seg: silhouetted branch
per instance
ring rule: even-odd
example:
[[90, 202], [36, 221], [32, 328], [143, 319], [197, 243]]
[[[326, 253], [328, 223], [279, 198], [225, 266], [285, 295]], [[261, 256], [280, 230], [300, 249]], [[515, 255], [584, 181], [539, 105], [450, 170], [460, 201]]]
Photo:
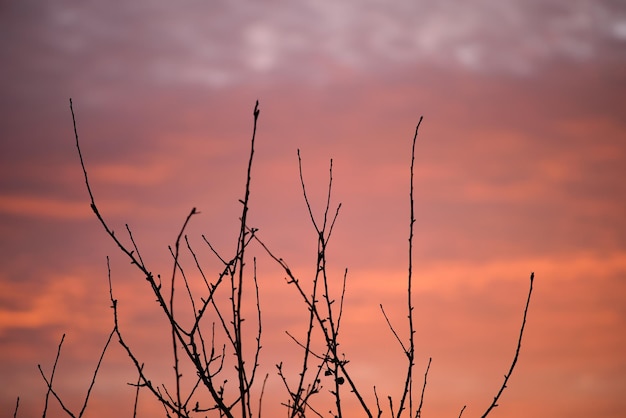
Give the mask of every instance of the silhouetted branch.
[[259, 398], [258, 407], [258, 418], [262, 418], [262, 403], [266, 385], [267, 380], [270, 374], [266, 374], [263, 381]]
[[114, 328], [109, 335], [101, 354], [99, 359], [90, 384], [85, 398], [83, 406], [79, 414], [79, 417], [82, 417], [86, 409], [89, 398], [92, 390], [95, 383], [96, 377], [101, 365], [102, 361], [110, 343], [113, 336], [115, 332]]
[[[180, 241], [190, 220], [193, 215], [197, 214], [196, 208], [194, 207], [186, 218], [182, 226], [175, 242], [175, 250], [173, 254], [173, 267], [171, 277], [171, 282], [169, 304], [170, 313], [173, 319], [175, 315], [174, 310], [175, 283], [176, 273], [180, 268], [178, 261], [180, 248]], [[177, 322], [171, 322], [171, 338], [173, 351], [173, 355], [176, 390], [176, 401], [175, 403], [179, 409], [178, 411], [179, 415], [182, 407], [180, 380], [182, 376], [179, 367], [178, 345], [179, 335], [177, 334], [179, 326]]]
[[377, 410], [377, 418], [379, 418], [381, 417], [383, 412], [380, 406], [378, 394], [376, 388], [375, 384], [373, 387], [373, 390], [375, 398]]
[[492, 410], [494, 408], [498, 406], [497, 402], [503, 392], [510, 377], [518, 360], [519, 354], [520, 352], [522, 339], [526, 322], [527, 314], [529, 306], [533, 288], [534, 272], [532, 272], [530, 276], [530, 285], [527, 299], [524, 311], [522, 324], [520, 329], [520, 333], [515, 354], [511, 365], [508, 373], [504, 375], [504, 381], [493, 401], [481, 418], [485, 418]]
[[414, 177], [415, 149], [419, 130], [423, 117], [420, 117], [415, 132], [412, 143], [410, 174], [410, 220], [408, 254], [407, 302], [408, 310], [409, 336], [409, 346], [408, 351], [404, 350], [407, 356], [407, 371], [404, 388], [398, 411], [397, 418], [400, 418], [404, 409], [404, 405], [408, 397], [409, 404], [409, 417], [413, 416], [413, 403], [412, 390], [415, 347], [414, 336], [415, 336], [413, 311], [414, 309], [412, 300], [413, 264], [413, 242], [415, 218], [414, 211], [415, 204], [414, 201]]
[[421, 393], [419, 405], [417, 409], [415, 417], [420, 418], [421, 416], [421, 412], [423, 404], [424, 396], [427, 383], [427, 378], [430, 367], [432, 361], [432, 357], [430, 358], [429, 359], [428, 363], [424, 376], [424, 380]]
[[463, 413], [466, 408], [466, 405], [464, 405], [461, 410], [459, 414], [458, 418], [461, 418]]
[[140, 382], [141, 384], [141, 371], [143, 371], [143, 368], [144, 364], [142, 363], [140, 367], [140, 371], [136, 386], [135, 398], [134, 402], [133, 411], [133, 418], [136, 418], [137, 414], [137, 408], [138, 404], [139, 392], [141, 387]]
[[[59, 344], [52, 372], [49, 381], [46, 377], [40, 365], [37, 366], [48, 388], [46, 398], [43, 414], [42, 414], [44, 418], [47, 414], [48, 400], [48, 394], [52, 393], [57, 400], [64, 411], [69, 415], [75, 418], [75, 415], [65, 406], [60, 397], [53, 388], [52, 386], [57, 363], [60, 355], [61, 347], [65, 337], [65, 333]], [[78, 415], [79, 418], [82, 417], [86, 409], [90, 396], [93, 387], [101, 364], [115, 330], [113, 330], [109, 335], [101, 354], [87, 391], [83, 405]]]
[[386, 313], [382, 304], [379, 304], [380, 308], [383, 315], [389, 327], [396, 339], [399, 343], [404, 353], [408, 354], [409, 352], [402, 341], [392, 325], [389, 318]]
[[[38, 363], [38, 368], [48, 388], [48, 390], [57, 400], [62, 409], [70, 416], [73, 418], [77, 418], [75, 416], [65, 405], [54, 389], [53, 389], [51, 384], [46, 377], [42, 370], [40, 365]], [[44, 413], [43, 417], [45, 418], [46, 414]]]
[[[62, 345], [65, 337], [65, 333], [64, 333], [58, 345], [57, 352], [53, 366], [48, 387], [46, 394], [44, 408], [42, 416], [45, 418], [47, 411], [49, 399], [49, 395], [52, 390], [52, 384], [61, 350]], [[39, 364], [38, 366], [41, 372]]]

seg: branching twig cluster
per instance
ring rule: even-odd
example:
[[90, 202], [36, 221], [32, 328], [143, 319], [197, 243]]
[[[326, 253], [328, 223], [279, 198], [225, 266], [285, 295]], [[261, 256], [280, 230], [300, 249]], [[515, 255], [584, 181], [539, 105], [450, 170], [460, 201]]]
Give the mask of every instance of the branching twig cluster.
[[[76, 145], [92, 210], [105, 231], [145, 279], [163, 315], [167, 320], [174, 375], [171, 384], [153, 383], [140, 357], [125, 336], [127, 332], [120, 326], [118, 301], [114, 296], [110, 264], [107, 256], [109, 295], [113, 312], [113, 327], [99, 360], [80, 411], [76, 414], [68, 409], [52, 385], [65, 334], [59, 344], [55, 361], [49, 377], [38, 367], [48, 389], [43, 414], [45, 418], [50, 393], [69, 417], [83, 416], [102, 361], [114, 335], [136, 369], [135, 397], [133, 416], [137, 415], [140, 390], [146, 391], [163, 406], [166, 417], [204, 416], [208, 413], [221, 417], [260, 417], [267, 375], [262, 380], [260, 389], [252, 391], [258, 380], [262, 330], [261, 304], [257, 279], [256, 259], [252, 259], [252, 272], [248, 267], [248, 247], [254, 242], [279, 265], [286, 277], [287, 284], [293, 288], [308, 312], [307, 327], [302, 335], [287, 334], [302, 352], [296, 372], [282, 362], [276, 365], [277, 374], [287, 392], [287, 399], [283, 404], [290, 418], [301, 418], [312, 415], [342, 417], [347, 414], [344, 402], [347, 397], [354, 397], [367, 417], [382, 417], [383, 411], [375, 385], [373, 389], [374, 408], [371, 398], [354, 377], [348, 356], [340, 348], [340, 337], [348, 271], [344, 271], [338, 295], [334, 297], [332, 278], [327, 267], [327, 250], [342, 204], [332, 205], [333, 166], [330, 160], [326, 203], [321, 217], [315, 216], [307, 192], [301, 156], [298, 150], [299, 175], [303, 196], [317, 239], [315, 271], [310, 278], [302, 278], [259, 237], [256, 229], [248, 225], [248, 217], [255, 141], [259, 112], [258, 101], [254, 109], [254, 121], [244, 194], [234, 253], [226, 257], [203, 235], [207, 248], [221, 264], [221, 272], [214, 278], [208, 277], [185, 232], [192, 217], [199, 213], [194, 207], [187, 216], [170, 251], [173, 265], [167, 279], [155, 274], [142, 257], [130, 227], [126, 225], [127, 243], [117, 236], [99, 210], [92, 191], [80, 146], [73, 106], [70, 100]], [[408, 336], [401, 336], [382, 306], [380, 308], [390, 330], [406, 357], [406, 373], [394, 407], [394, 397], [387, 395], [389, 416], [398, 418], [407, 413], [409, 418], [421, 416], [427, 379], [432, 359], [428, 360], [418, 404], [414, 400], [415, 339], [413, 293], [414, 181], [415, 149], [421, 118], [413, 136], [410, 172], [410, 211], [407, 288], [407, 308]], [[531, 273], [531, 284], [514, 359], [501, 387], [483, 417], [492, 411], [506, 386], [518, 359], [534, 278]], [[202, 277], [203, 290], [199, 291], [190, 282], [188, 270], [182, 266], [180, 256], [185, 249], [193, 258], [195, 275]], [[253, 318], [243, 315], [248, 293], [253, 294], [256, 312]], [[331, 404], [314, 402], [321, 392], [332, 398]], [[183, 375], [191, 367], [194, 376]], [[175, 290], [183, 288], [184, 294], [179, 296]], [[19, 398], [13, 416], [18, 412]], [[227, 386], [229, 379], [236, 384]]]

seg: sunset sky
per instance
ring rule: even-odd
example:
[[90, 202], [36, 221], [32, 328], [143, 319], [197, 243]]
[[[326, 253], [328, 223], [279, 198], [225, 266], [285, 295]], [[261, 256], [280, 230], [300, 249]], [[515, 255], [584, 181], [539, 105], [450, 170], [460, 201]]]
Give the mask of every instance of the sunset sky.
[[[406, 290], [411, 142], [419, 116], [424, 116], [416, 145], [415, 184], [414, 292], [416, 327], [416, 387], [420, 388], [428, 357], [432, 357], [422, 416], [456, 418], [465, 404], [464, 418], [481, 416], [495, 395], [513, 359], [531, 274], [535, 271], [535, 286], [519, 362], [492, 417], [623, 417], [626, 406], [626, 3], [608, 0], [330, 1], [109, 1], [27, 0], [0, 5], [0, 417], [12, 416], [19, 395], [19, 417], [41, 416], [47, 389], [36, 365], [50, 373], [61, 336], [67, 334], [53, 383], [71, 409], [78, 411], [113, 321], [108, 290], [106, 256], [111, 258], [112, 282], [126, 334], [155, 382], [171, 382], [172, 367], [169, 337], [147, 283], [110, 240], [91, 211], [75, 145], [69, 101], [72, 97], [83, 154], [98, 207], [118, 236], [128, 242], [124, 226], [127, 222], [150, 270], [168, 277], [172, 269], [169, 250], [192, 206], [199, 210], [186, 231], [210, 274], [221, 269], [202, 240], [203, 234], [229, 258], [235, 247], [256, 99], [260, 104], [249, 221], [264, 242], [306, 281], [315, 272], [316, 238], [299, 185], [297, 149], [301, 154], [305, 179], [315, 215], [323, 214], [331, 157], [333, 161], [333, 206], [343, 204], [328, 248], [334, 291], [339, 292], [343, 270], [349, 268], [341, 345], [369, 403], [375, 408], [374, 384], [382, 400], [398, 397], [403, 381], [403, 354], [379, 309], [381, 302], [402, 336], [406, 337]], [[262, 415], [277, 416], [287, 396], [274, 364], [298, 365], [300, 350], [284, 331], [301, 336], [307, 309], [272, 260], [255, 246], [264, 323], [262, 373], [269, 373]], [[85, 417], [132, 416], [136, 372], [118, 344], [113, 344], [105, 357]], [[143, 391], [138, 405], [145, 416], [163, 414]], [[48, 417], [65, 416], [51, 399]], [[183, 260], [192, 271], [193, 261], [187, 252]]]

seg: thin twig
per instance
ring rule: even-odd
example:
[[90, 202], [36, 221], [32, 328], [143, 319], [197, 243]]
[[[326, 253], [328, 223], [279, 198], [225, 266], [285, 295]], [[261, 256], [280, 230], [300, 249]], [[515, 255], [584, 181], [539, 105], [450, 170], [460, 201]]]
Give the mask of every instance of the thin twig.
[[493, 401], [481, 418], [485, 418], [492, 410], [494, 408], [498, 406], [497, 402], [504, 390], [518, 360], [519, 354], [520, 352], [522, 339], [526, 322], [527, 314], [529, 305], [531, 298], [533, 288], [534, 272], [531, 272], [530, 279], [530, 285], [527, 299], [524, 311], [522, 324], [520, 329], [520, 333], [514, 358], [507, 374], [504, 375], [504, 381], [498, 392], [494, 398]]
[[377, 411], [377, 418], [380, 418], [383, 412], [380, 406], [378, 394], [376, 388], [375, 384], [373, 387], [376, 403]]
[[269, 373], [267, 373], [263, 381], [259, 398], [258, 409], [258, 418], [261, 418], [262, 416], [262, 403], [265, 389], [267, 380], [269, 375]]
[[[180, 272], [184, 282], [190, 302], [192, 310], [195, 316], [197, 313], [195, 303], [195, 301], [193, 297], [193, 293], [189, 285], [189, 282], [186, 275], [185, 271], [183, 267], [177, 259], [170, 245], [168, 248], [173, 259], [176, 264], [178, 269]], [[191, 336], [191, 335], [183, 330], [186, 335]], [[185, 234], [185, 238], [187, 241], [187, 237]], [[178, 324], [178, 325], [180, 329], [180, 324]]]
[[298, 159], [299, 173], [303, 194], [309, 214], [314, 227], [319, 234], [319, 229], [315, 221], [315, 218], [312, 212], [311, 206], [309, 202], [304, 180], [303, 175], [302, 166], [302, 162], [300, 154], [300, 150], [298, 148], [297, 153]]
[[404, 345], [404, 344], [397, 333], [395, 329], [392, 325], [386, 313], [382, 304], [379, 304], [380, 308], [385, 319], [390, 329], [402, 348], [404, 353], [408, 354], [408, 351]]
[[[310, 355], [315, 355], [312, 351], [311, 347], [313, 342], [313, 332], [316, 320], [320, 324], [326, 336], [327, 332], [320, 317], [317, 307], [317, 298], [318, 286], [321, 268], [320, 263], [323, 256], [323, 243], [321, 246], [319, 241], [324, 239], [324, 231], [319, 229], [315, 220], [306, 190], [303, 174], [302, 162], [300, 154], [300, 150], [297, 151], [298, 159], [299, 175], [303, 194], [306, 206], [313, 225], [316, 231], [318, 239], [318, 254], [316, 272], [312, 281], [312, 287], [310, 301], [302, 289], [297, 285], [299, 292], [306, 302], [309, 309], [309, 317], [307, 327], [305, 344], [301, 345], [304, 350], [301, 364], [302, 364], [296, 389], [292, 391], [286, 386], [292, 397], [293, 403], [293, 407], [290, 414], [291, 418], [302, 415], [308, 399], [314, 393], [315, 383], [306, 385], [307, 373], [309, 367]], [[327, 357], [320, 358], [321, 362], [318, 368], [318, 375], [326, 361]], [[329, 190], [326, 208], [327, 215], [330, 202], [330, 190]], [[332, 164], [329, 185], [329, 189], [332, 182]], [[326, 224], [326, 215], [323, 223]], [[281, 264], [285, 269], [284, 261]], [[328, 342], [328, 335], [326, 339]]]
[[209, 291], [211, 290], [211, 288], [204, 272], [204, 271], [200, 265], [199, 261], [195, 252], [192, 248], [187, 236], [185, 234], [185, 240], [187, 247], [193, 258], [197, 268], [203, 279], [203, 280]]
[[463, 413], [466, 408], [466, 405], [464, 405], [461, 410], [459, 414], [458, 418], [461, 418]]
[[305, 350], [308, 350], [310, 354], [320, 360], [324, 360], [328, 356], [323, 356], [316, 353], [311, 349], [306, 346], [295, 338], [289, 331], [285, 331], [286, 335], [287, 335], [299, 346]]
[[118, 313], [117, 305], [118, 301], [114, 298], [112, 289], [111, 272], [109, 258], [107, 257], [108, 280], [109, 288], [109, 292], [111, 303], [111, 308], [113, 309], [114, 329], [117, 336], [119, 344], [122, 346], [133, 363], [139, 374], [141, 383], [139, 385], [147, 387], [150, 391], [165, 408], [175, 412], [176, 408], [161, 395], [158, 389], [154, 387], [149, 379], [148, 380], [143, 371], [143, 362], [141, 365], [138, 360], [128, 345], [123, 338], [119, 328]]
[[[252, 386], [253, 385], [256, 375], [257, 370], [259, 366], [259, 358], [262, 346], [261, 347], [262, 325], [262, 317], [259, 288], [257, 274], [257, 261], [255, 256], [253, 259], [253, 280], [255, 288], [255, 300], [257, 311], [257, 333], [256, 337], [257, 345], [255, 349], [254, 360], [248, 386]], [[252, 414], [250, 410], [250, 417]]]
[[235, 352], [237, 363], [236, 367], [238, 379], [242, 414], [242, 418], [246, 418], [250, 414], [249, 405], [249, 382], [244, 365], [242, 326], [243, 319], [241, 315], [241, 311], [243, 292], [243, 286], [245, 251], [247, 239], [247, 218], [249, 209], [249, 205], [252, 167], [254, 158], [255, 143], [258, 119], [260, 113], [258, 99], [253, 112], [254, 120], [247, 171], [244, 198], [240, 201], [243, 205], [240, 221], [240, 229], [238, 241], [236, 262], [238, 273], [236, 282], [235, 277], [231, 276], [231, 302], [233, 318], [232, 324], [235, 343], [233, 345]]
[[414, 176], [415, 154], [415, 149], [419, 130], [423, 117], [420, 118], [416, 127], [412, 145], [410, 172], [410, 222], [409, 235], [408, 258], [407, 298], [408, 317], [409, 327], [409, 348], [406, 352], [408, 364], [407, 367], [407, 373], [403, 392], [398, 411], [397, 418], [400, 418], [404, 409], [404, 405], [407, 398], [409, 403], [409, 416], [411, 417], [413, 413], [412, 392], [413, 375], [415, 348], [415, 341], [414, 318], [412, 297], [413, 267], [413, 242], [415, 218], [414, 189]]
[[61, 348], [64, 341], [65, 335], [65, 333], [64, 333], [59, 343], [55, 360], [53, 366], [49, 384], [48, 389], [46, 393], [44, 408], [42, 416], [45, 418], [47, 413], [48, 404], [49, 398], [49, 394], [51, 393], [52, 389], [52, 384], [54, 377], [56, 368], [60, 354]]
[[139, 250], [135, 242], [130, 228], [128, 224], [125, 224], [129, 237], [134, 248], [138, 258], [142, 266], [144, 265], [144, 263]]
[[[57, 354], [49, 382], [46, 378], [40, 365], [38, 365], [39, 370], [46, 383], [48, 386], [47, 394], [52, 393], [66, 413], [74, 418], [75, 416], [63, 403], [58, 395], [52, 387], [52, 384], [56, 367], [65, 335], [64, 334], [58, 347]], [[115, 327], [110, 334], [104, 347], [101, 354], [95, 370], [93, 374], [92, 379], [87, 391], [84, 402], [78, 417], [82, 417], [86, 409], [91, 392], [95, 383], [96, 378], [103, 359], [113, 335], [115, 332]], [[43, 414], [43, 418], [47, 415], [48, 397], [47, 395]]]
[[[38, 364], [38, 369], [48, 387], [48, 389], [57, 400], [62, 409], [72, 418], [76, 418], [74, 414], [67, 408], [60, 398], [56, 392], [52, 387], [51, 382], [49, 382], [42, 370], [41, 365]], [[43, 417], [47, 416], [44, 413]]]
[[423, 404], [424, 396], [427, 383], [427, 378], [430, 367], [432, 361], [432, 357], [430, 358], [429, 359], [428, 363], [424, 376], [424, 380], [423, 384], [420, 398], [420, 402], [415, 416], [416, 418], [420, 418], [421, 416], [421, 412]]
[[342, 286], [342, 290], [340, 298], [339, 310], [337, 318], [337, 331], [339, 330], [343, 313], [343, 308], [344, 306], [346, 287], [348, 270], [347, 267], [344, 271]]
[[[178, 261], [180, 250], [180, 241], [190, 220], [193, 215], [197, 214], [196, 208], [194, 207], [186, 218], [180, 230], [175, 243], [175, 250], [173, 254], [173, 264], [171, 278], [171, 283], [169, 303], [169, 311], [172, 318], [175, 316], [174, 309], [175, 283], [176, 273], [180, 267]], [[180, 379], [182, 376], [179, 369], [178, 342], [179, 336], [177, 329], [178, 325], [176, 321], [171, 321], [171, 334], [174, 362], [174, 366], [176, 390], [176, 403], [178, 410], [177, 412], [180, 416], [180, 408], [182, 408], [181, 392]]]
[[139, 394], [140, 389], [141, 385], [140, 386], [141, 380], [141, 373], [143, 369], [144, 365], [144, 363], [142, 363], [140, 368], [140, 372], [138, 378], [136, 386], [136, 390], [134, 403], [133, 412], [133, 418], [136, 418], [137, 414], [137, 410]]
[[93, 387], [95, 383], [96, 377], [107, 349], [116, 330], [115, 331], [115, 327], [111, 332], [103, 349], [98, 362], [95, 370], [85, 398], [83, 406], [79, 414], [79, 417], [82, 417], [86, 409], [89, 398]]

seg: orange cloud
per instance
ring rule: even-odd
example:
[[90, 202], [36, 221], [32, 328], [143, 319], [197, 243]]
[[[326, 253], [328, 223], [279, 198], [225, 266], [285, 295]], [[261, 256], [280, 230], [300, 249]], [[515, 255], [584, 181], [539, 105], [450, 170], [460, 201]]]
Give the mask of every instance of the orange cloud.
[[15, 195], [0, 195], [0, 213], [7, 215], [32, 217], [58, 219], [85, 219], [91, 217], [89, 206], [84, 201], [68, 200], [63, 200], [58, 198], [37, 196]]

